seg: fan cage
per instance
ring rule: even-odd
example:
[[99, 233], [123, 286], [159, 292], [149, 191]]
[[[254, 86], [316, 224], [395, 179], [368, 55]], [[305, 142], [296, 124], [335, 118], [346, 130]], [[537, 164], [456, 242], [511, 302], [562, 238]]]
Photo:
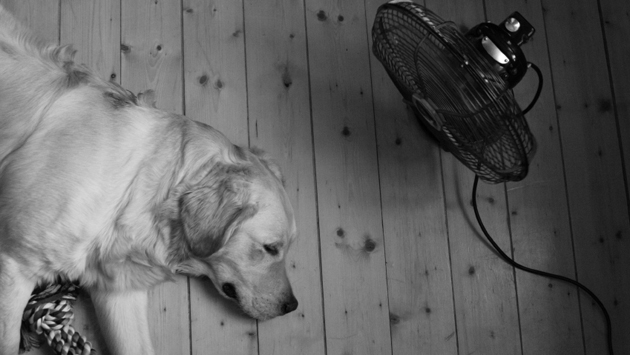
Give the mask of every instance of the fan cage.
[[381, 62], [408, 104], [412, 107], [420, 120], [438, 139], [444, 148], [452, 153], [484, 181], [492, 183], [521, 180], [526, 176], [530, 160], [535, 151], [535, 142], [523, 114], [515, 100], [512, 92], [496, 70], [473, 43], [462, 34], [452, 22], [447, 22], [422, 6], [412, 3], [384, 4], [379, 10], [372, 30], [374, 54]]

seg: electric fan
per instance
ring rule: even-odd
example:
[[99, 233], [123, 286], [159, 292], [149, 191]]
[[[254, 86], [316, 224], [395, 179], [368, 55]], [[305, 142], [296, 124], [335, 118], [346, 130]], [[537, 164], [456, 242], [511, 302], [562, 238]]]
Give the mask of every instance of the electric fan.
[[[501, 257], [515, 268], [541, 276], [562, 280], [578, 287], [590, 295], [603, 311], [607, 327], [607, 340], [609, 355], [613, 354], [611, 323], [610, 317], [604, 305], [594, 293], [581, 283], [566, 277], [526, 267], [516, 262], [503, 252], [487, 231], [481, 219], [476, 201], [478, 180], [494, 183], [522, 180], [527, 174], [529, 165], [537, 145], [524, 117], [538, 99], [542, 86], [542, 72], [533, 64], [527, 62], [520, 46], [531, 38], [536, 30], [516, 11], [499, 25], [482, 22], [463, 35], [453, 22], [445, 21], [427, 9], [408, 0], [394, 0], [379, 7], [372, 30], [374, 54], [383, 65], [406, 102], [426, 129], [431, 132], [445, 150], [449, 151], [476, 174], [473, 186], [472, 202], [476, 218], [484, 235]], [[522, 111], [514, 98], [512, 88], [519, 83], [530, 66], [537, 72], [539, 80], [538, 88], [531, 103]]]
[[494, 183], [521, 180], [527, 175], [529, 163], [535, 152], [536, 145], [520, 107], [515, 100], [511, 89], [519, 82], [527, 70], [528, 64], [519, 46], [527, 41], [534, 33], [534, 28], [517, 12], [513, 14], [500, 25], [485, 22], [473, 28], [465, 35], [461, 33], [453, 22], [445, 21], [427, 9], [409, 1], [398, 0], [384, 4], [378, 10], [372, 30], [373, 51], [417, 117], [439, 142], [443, 148], [454, 155], [484, 181]]

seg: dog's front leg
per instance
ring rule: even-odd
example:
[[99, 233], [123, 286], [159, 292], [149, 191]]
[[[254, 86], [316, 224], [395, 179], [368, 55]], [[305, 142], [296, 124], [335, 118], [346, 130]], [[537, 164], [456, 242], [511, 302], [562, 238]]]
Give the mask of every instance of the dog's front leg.
[[147, 311], [148, 295], [146, 290], [138, 290], [114, 292], [109, 292], [97, 290], [91, 290], [91, 297], [93, 301], [98, 319], [109, 350], [112, 355], [126, 355], [130, 354], [147, 355], [153, 355], [154, 352], [150, 337], [147, 315]]
[[18, 354], [20, 339], [20, 328], [23, 313], [35, 285], [35, 283], [22, 275], [20, 271], [20, 265], [12, 259], [0, 254], [0, 355], [13, 355]]

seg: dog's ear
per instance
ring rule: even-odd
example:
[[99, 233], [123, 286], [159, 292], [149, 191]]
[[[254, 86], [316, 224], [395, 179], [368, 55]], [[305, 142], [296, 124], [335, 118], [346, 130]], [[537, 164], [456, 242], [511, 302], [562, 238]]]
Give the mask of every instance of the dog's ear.
[[253, 146], [250, 150], [261, 162], [264, 166], [272, 172], [282, 183], [284, 185], [285, 181], [281, 170], [278, 164], [272, 159], [269, 156], [266, 152], [261, 149]]
[[139, 93], [138, 92], [137, 98], [138, 102], [143, 106], [147, 107], [156, 108], [156, 96], [155, 91], [151, 89], [148, 89], [144, 91]]
[[254, 214], [256, 208], [248, 203], [249, 196], [248, 189], [249, 184], [244, 180], [245, 173], [243, 169], [221, 164], [217, 164], [207, 176], [194, 186], [184, 191], [179, 198], [179, 223], [187, 250], [195, 256], [205, 258], [217, 251], [224, 245], [225, 241], [237, 226], [245, 219]]

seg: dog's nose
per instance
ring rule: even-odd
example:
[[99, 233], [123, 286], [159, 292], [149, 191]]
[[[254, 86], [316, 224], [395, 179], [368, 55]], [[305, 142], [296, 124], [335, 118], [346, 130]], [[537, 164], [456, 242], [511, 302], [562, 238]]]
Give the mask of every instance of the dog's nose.
[[286, 314], [291, 312], [297, 309], [298, 305], [298, 302], [296, 298], [292, 295], [291, 295], [290, 299], [281, 306], [282, 314]]

